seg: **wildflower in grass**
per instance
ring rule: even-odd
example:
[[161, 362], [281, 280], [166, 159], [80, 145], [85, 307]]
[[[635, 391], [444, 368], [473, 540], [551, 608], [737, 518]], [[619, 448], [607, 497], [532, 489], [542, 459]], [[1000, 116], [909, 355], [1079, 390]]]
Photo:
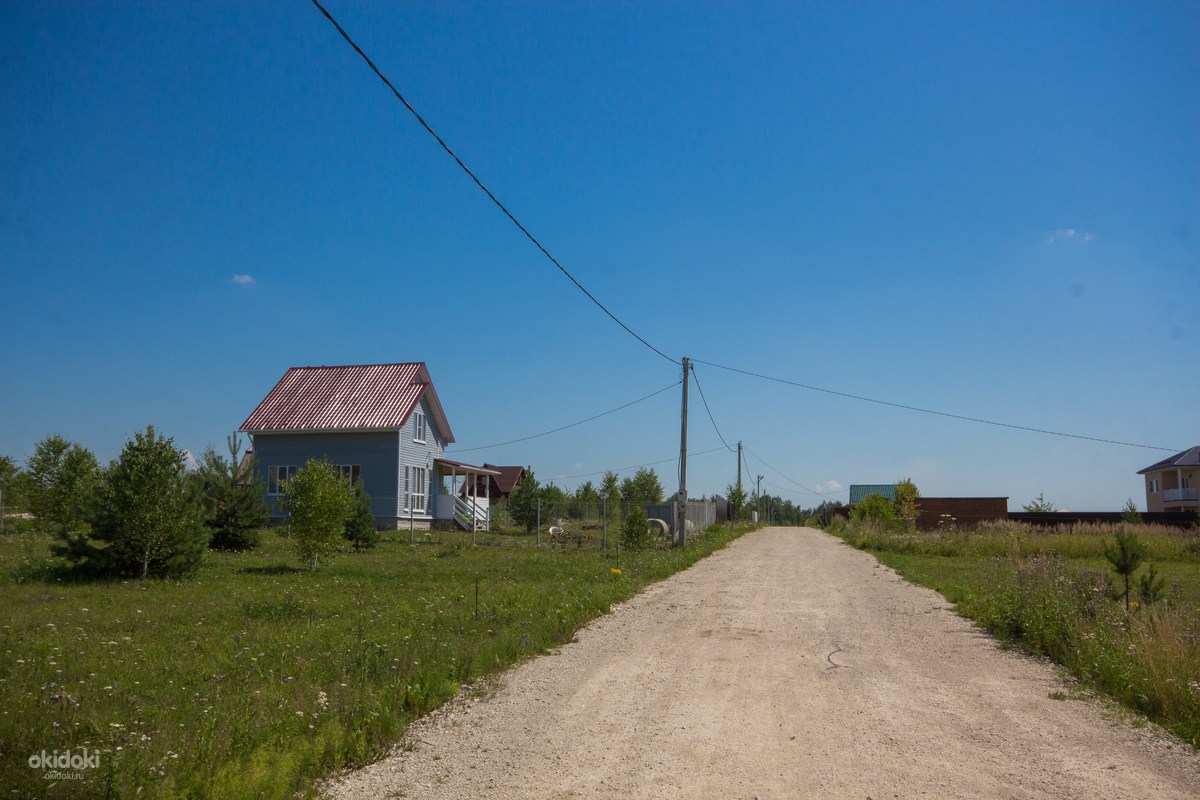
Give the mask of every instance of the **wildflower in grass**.
[[622, 570], [618, 568], [610, 568], [610, 572], [617, 575], [621, 575], [622, 574]]

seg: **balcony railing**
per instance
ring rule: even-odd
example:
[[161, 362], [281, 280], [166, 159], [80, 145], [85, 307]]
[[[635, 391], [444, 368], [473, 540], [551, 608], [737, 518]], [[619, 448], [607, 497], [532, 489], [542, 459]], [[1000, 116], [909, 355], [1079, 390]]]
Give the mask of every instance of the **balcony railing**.
[[1200, 489], [1194, 488], [1183, 488], [1181, 489], [1172, 489], [1164, 490], [1163, 495], [1164, 502], [1196, 501], [1200, 499]]

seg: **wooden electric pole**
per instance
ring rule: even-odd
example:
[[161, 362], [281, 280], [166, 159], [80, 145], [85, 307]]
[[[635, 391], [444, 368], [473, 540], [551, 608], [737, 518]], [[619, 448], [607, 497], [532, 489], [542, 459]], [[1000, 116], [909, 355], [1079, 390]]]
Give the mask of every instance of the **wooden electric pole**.
[[679, 490], [677, 496], [676, 525], [676, 544], [682, 548], [686, 542], [686, 523], [687, 501], [686, 475], [687, 465], [688, 402], [688, 395], [690, 380], [690, 360], [684, 356], [683, 361], [683, 381], [681, 427], [681, 440]]

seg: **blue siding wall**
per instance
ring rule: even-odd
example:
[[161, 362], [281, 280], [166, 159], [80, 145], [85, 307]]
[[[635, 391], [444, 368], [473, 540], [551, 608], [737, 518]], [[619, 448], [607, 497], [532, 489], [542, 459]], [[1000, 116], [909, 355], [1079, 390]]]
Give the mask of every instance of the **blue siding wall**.
[[[254, 450], [259, 477], [266, 492], [268, 467], [290, 465], [303, 467], [308, 460], [326, 458], [333, 464], [360, 465], [360, 476], [371, 499], [372, 511], [377, 517], [391, 518], [396, 516], [399, 478], [398, 474], [397, 437], [395, 432], [364, 432], [358, 433], [304, 434], [258, 434], [254, 436]], [[273, 516], [282, 516], [277, 497], [268, 495], [267, 500]]]
[[[405, 467], [427, 469], [427, 493], [425, 514], [417, 513], [413, 515], [418, 519], [426, 519], [432, 515], [433, 507], [432, 496], [438, 492], [438, 487], [433, 486], [434, 470], [432, 464], [433, 459], [443, 458], [446, 443], [443, 432], [436, 429], [433, 418], [429, 413], [428, 405], [423, 398], [418, 409], [426, 416], [426, 434], [424, 444], [414, 440], [414, 413], [398, 435], [400, 452], [398, 462], [398, 476], [402, 486], [404, 477], [403, 472]], [[401, 497], [395, 516], [407, 518], [408, 514], [406, 498]]]

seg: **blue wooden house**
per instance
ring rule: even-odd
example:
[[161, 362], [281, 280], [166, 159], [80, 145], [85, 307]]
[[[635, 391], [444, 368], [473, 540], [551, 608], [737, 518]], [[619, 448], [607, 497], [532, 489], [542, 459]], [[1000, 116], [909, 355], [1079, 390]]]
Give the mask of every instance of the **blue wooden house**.
[[279, 502], [285, 483], [311, 459], [327, 459], [349, 483], [362, 480], [379, 527], [428, 527], [433, 520], [452, 520], [465, 529], [487, 529], [491, 517], [487, 495], [476, 496], [473, 487], [487, 488], [499, 471], [445, 459], [445, 447], [456, 441], [424, 362], [369, 365], [297, 367], [288, 370], [239, 429], [250, 436], [256, 464], [256, 477], [262, 484], [274, 520], [283, 520]]

